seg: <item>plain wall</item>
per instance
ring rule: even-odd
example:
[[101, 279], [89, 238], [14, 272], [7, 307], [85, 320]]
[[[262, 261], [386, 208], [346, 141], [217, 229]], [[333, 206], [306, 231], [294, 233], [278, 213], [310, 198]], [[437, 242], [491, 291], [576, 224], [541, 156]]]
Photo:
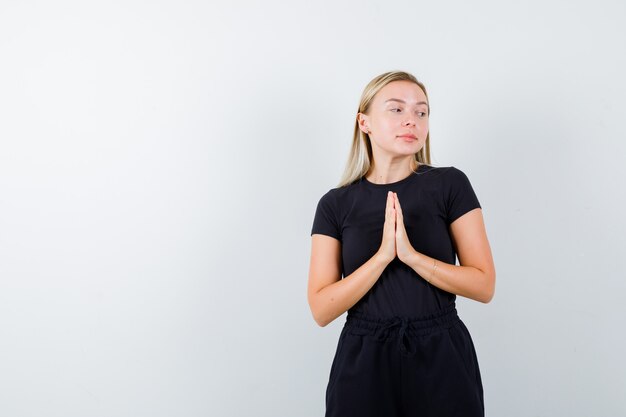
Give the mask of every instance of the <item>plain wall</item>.
[[0, 415], [13, 417], [196, 416], [321, 416], [330, 367], [344, 315], [323, 329], [314, 323], [306, 299], [312, 221], [318, 198], [337, 184], [347, 157], [358, 99], [369, 79], [393, 68], [412, 72], [427, 86], [432, 111], [430, 122], [433, 164], [457, 167], [467, 174], [480, 200], [497, 270], [496, 295], [488, 305], [459, 297], [457, 306], [474, 339], [483, 378], [487, 416], [626, 416], [625, 308], [622, 302], [626, 285], [623, 272], [626, 138], [624, 3], [619, 1], [443, 2], [351, 2], [156, 1], [70, 2], [0, 1]]

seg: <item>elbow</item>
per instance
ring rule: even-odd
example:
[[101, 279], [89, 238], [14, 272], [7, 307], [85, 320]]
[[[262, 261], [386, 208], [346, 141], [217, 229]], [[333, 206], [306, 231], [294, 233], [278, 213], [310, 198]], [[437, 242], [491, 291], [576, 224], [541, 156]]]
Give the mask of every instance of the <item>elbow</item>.
[[325, 317], [321, 317], [323, 316], [318, 313], [316, 315], [316, 312], [312, 311], [314, 320], [319, 327], [324, 327], [328, 325], [332, 320], [329, 320]]
[[485, 304], [488, 304], [493, 298], [494, 294], [493, 290], [492, 292], [485, 294], [479, 301]]
[[311, 312], [313, 318], [316, 324], [320, 327], [324, 327], [328, 325], [332, 320], [328, 320], [315, 302], [315, 300], [311, 298], [309, 298], [309, 305]]
[[487, 304], [493, 299], [495, 292], [495, 272], [492, 273], [487, 275], [487, 283], [485, 286], [485, 290], [479, 300], [480, 301], [485, 304]]
[[323, 328], [324, 327], [329, 324], [329, 322], [320, 318], [314, 317], [315, 322], [319, 325], [318, 326]]

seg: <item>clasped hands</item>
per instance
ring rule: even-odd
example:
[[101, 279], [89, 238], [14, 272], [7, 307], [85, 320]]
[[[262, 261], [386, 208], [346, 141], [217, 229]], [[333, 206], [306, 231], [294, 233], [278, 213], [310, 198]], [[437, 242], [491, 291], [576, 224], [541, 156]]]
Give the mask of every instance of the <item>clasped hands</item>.
[[387, 196], [387, 200], [385, 212], [385, 220], [383, 230], [382, 242], [380, 247], [378, 253], [382, 258], [390, 262], [397, 256], [402, 262], [407, 263], [416, 252], [412, 246], [407, 235], [403, 219], [403, 214], [397, 194], [393, 192], [389, 191]]

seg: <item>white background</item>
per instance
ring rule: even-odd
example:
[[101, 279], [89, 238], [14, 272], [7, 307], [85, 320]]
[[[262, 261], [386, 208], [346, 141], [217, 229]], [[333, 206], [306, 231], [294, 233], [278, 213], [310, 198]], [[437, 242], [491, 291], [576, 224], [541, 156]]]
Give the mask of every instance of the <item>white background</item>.
[[626, 415], [625, 310], [624, 247], [626, 70], [624, 3], [619, 1], [443, 2], [350, 2], [63, 1], [0, 1], [0, 416], [322, 416], [327, 379], [344, 315], [323, 329], [314, 323], [305, 297], [314, 207], [323, 193], [336, 186], [347, 157], [358, 100], [366, 83], [382, 71], [407, 70], [424, 82], [430, 97], [433, 164], [458, 167], [468, 175], [481, 203], [497, 271], [496, 295], [489, 305], [459, 298], [457, 306], [474, 339], [483, 377], [487, 416], [613, 416]]

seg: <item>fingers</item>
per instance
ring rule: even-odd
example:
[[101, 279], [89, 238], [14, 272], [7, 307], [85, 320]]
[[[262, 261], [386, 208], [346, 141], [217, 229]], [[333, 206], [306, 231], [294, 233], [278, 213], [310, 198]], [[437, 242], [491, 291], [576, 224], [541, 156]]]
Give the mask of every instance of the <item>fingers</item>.
[[396, 216], [394, 198], [394, 194], [390, 191], [387, 196], [386, 211], [386, 215], [387, 219], [394, 220]]
[[396, 210], [395, 210], [393, 194], [388, 191], [385, 212], [385, 219], [383, 227], [383, 232], [382, 241], [379, 250], [382, 257], [390, 262], [396, 257], [396, 241], [395, 237], [396, 215]]
[[396, 210], [396, 253], [398, 258], [403, 262], [407, 263], [412, 255], [415, 251], [411, 244], [410, 240], [407, 234], [403, 220], [403, 214], [397, 194], [394, 192], [394, 206]]
[[398, 220], [402, 221], [403, 217], [402, 211], [399, 200], [397, 194], [398, 193], [393, 193], [394, 206], [396, 210]]
[[401, 232], [399, 233], [404, 233], [404, 226], [402, 209], [401, 209], [398, 197], [396, 193], [393, 193], [394, 199], [394, 204], [396, 212], [396, 228]]

